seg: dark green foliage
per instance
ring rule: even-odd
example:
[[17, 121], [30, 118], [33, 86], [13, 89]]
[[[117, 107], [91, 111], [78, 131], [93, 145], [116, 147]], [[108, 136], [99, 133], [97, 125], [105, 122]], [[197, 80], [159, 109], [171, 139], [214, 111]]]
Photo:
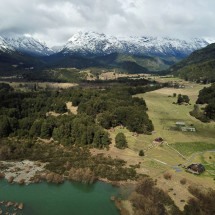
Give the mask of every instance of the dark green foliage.
[[188, 103], [189, 103], [190, 100], [188, 96], [186, 95], [182, 95], [180, 94], [178, 95], [177, 104]]
[[30, 136], [31, 136], [34, 137], [32, 136], [39, 137], [41, 133], [41, 129], [43, 121], [43, 119], [36, 119], [32, 125], [29, 132]]
[[187, 58], [176, 64], [169, 69], [169, 73], [170, 72], [174, 74], [187, 80], [195, 81], [204, 83], [213, 82], [215, 81], [215, 52], [215, 44], [211, 44], [206, 47], [202, 49], [198, 50], [194, 52]]
[[122, 133], [118, 133], [115, 138], [115, 146], [120, 149], [123, 149], [127, 147], [127, 141], [125, 135]]
[[11, 131], [11, 129], [8, 117], [4, 116], [0, 116], [0, 137], [5, 137], [9, 135]]
[[210, 119], [215, 120], [215, 101], [212, 103], [210, 103], [206, 106], [205, 111], [206, 116]]
[[209, 87], [205, 87], [201, 90], [200, 90], [198, 98], [196, 102], [198, 104], [203, 104], [208, 103], [206, 104], [213, 102], [214, 99], [215, 101], [215, 84], [213, 84]]
[[6, 93], [14, 91], [13, 90], [13, 88], [8, 84], [4, 83], [0, 83], [0, 93]]
[[203, 122], [208, 122], [209, 120], [206, 116], [200, 109], [198, 104], [196, 104], [195, 103], [194, 108], [190, 113], [190, 115], [195, 117], [196, 118], [202, 121]]
[[147, 73], [145, 74], [149, 73], [148, 69], [143, 67], [139, 65], [135, 62], [129, 61], [125, 61], [121, 63], [120, 62], [120, 66], [121, 66], [123, 70], [128, 71], [128, 73], [133, 74], [138, 74]]
[[144, 156], [145, 155], [143, 150], [140, 150], [139, 152], [139, 156]]
[[50, 138], [52, 136], [53, 128], [52, 130], [52, 125], [46, 121], [44, 120], [41, 126], [41, 130], [40, 135], [42, 138]]
[[101, 126], [107, 129], [114, 127], [118, 125], [123, 125], [127, 127], [130, 131], [140, 133], [148, 133], [153, 130], [153, 126], [151, 121], [150, 121], [146, 112], [147, 108], [144, 100], [139, 98], [132, 98], [130, 91], [130, 89], [123, 87], [124, 88], [115, 87], [115, 88], [103, 90], [103, 91], [84, 90], [80, 95], [79, 91], [79, 99], [78, 99], [76, 94], [74, 97], [75, 101], [79, 100], [79, 107], [78, 110], [79, 113], [85, 113], [90, 116], [97, 117], [97, 120]]
[[211, 120], [215, 120], [215, 84], [210, 85], [212, 86], [206, 88], [206, 87], [201, 90], [200, 90], [198, 98], [196, 102], [198, 104], [207, 104], [207, 105], [204, 110], [204, 112], [201, 112], [197, 105], [194, 106], [194, 110], [190, 112], [191, 115], [204, 122], [207, 122]]
[[[110, 139], [108, 134], [103, 128], [108, 129], [120, 125], [126, 126], [130, 131], [140, 133], [150, 133], [153, 129], [152, 121], [151, 123], [146, 112], [147, 108], [144, 100], [139, 98], [132, 97], [131, 89], [135, 89], [136, 87], [129, 88], [127, 87], [115, 87], [102, 90], [94, 89], [70, 89], [62, 91], [43, 91], [21, 92], [15, 92], [6, 86], [3, 86], [3, 89], [8, 88], [8, 92], [0, 93], [1, 102], [0, 104], [1, 118], [2, 116], [1, 136], [6, 136], [10, 135], [14, 136], [35, 138], [39, 137], [48, 139], [53, 138], [60, 143], [65, 144], [92, 145], [99, 148], [105, 147], [110, 144]], [[60, 115], [57, 117], [49, 116], [46, 114], [50, 111], [54, 111], [58, 113], [63, 113], [67, 112], [65, 103], [70, 100], [74, 105], [78, 105], [78, 115], [68, 114], [70, 115]], [[150, 87], [142, 88], [144, 91], [148, 91]]]

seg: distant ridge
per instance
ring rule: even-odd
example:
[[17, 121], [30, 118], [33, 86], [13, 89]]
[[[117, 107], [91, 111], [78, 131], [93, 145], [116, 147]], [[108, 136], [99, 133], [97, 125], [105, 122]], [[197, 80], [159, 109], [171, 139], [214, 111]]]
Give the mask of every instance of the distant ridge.
[[187, 58], [178, 63], [170, 68], [169, 71], [174, 74], [188, 80], [196, 81], [211, 82], [215, 82], [215, 43], [213, 43], [202, 49], [198, 50], [194, 52]]
[[117, 52], [117, 53], [138, 55], [160, 56], [165, 57], [179, 57], [183, 58], [187, 56], [194, 51], [204, 47], [210, 43], [205, 40], [196, 38], [188, 40], [183, 40], [170, 38], [146, 37], [116, 37], [98, 33], [94, 32], [78, 32], [71, 37], [63, 48], [61, 52], [65, 55], [70, 54], [75, 54], [83, 56], [95, 55], [98, 56], [105, 55]]

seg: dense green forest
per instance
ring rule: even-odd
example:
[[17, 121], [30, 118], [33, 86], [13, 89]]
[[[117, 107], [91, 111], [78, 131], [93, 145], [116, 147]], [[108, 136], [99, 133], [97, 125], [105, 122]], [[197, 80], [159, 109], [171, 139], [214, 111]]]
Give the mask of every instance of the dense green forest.
[[171, 67], [168, 71], [175, 75], [185, 79], [187, 80], [201, 82], [207, 83], [208, 82], [214, 82], [215, 80], [215, 51], [215, 44], [211, 44], [206, 47], [202, 49], [198, 50], [194, 52], [187, 58], [176, 64]]
[[[140, 86], [128, 86], [118, 85], [111, 87], [94, 89], [77, 87], [64, 90], [47, 90], [32, 88], [25, 91], [16, 91], [8, 84], [0, 83], [0, 159], [5, 160], [18, 160], [22, 159], [39, 160], [43, 162], [50, 162], [45, 168], [58, 174], [68, 175], [71, 168], [82, 169], [77, 174], [82, 174], [83, 181], [88, 180], [85, 173], [89, 173], [89, 180], [91, 181], [92, 175], [96, 177], [105, 177], [111, 180], [119, 180], [134, 179], [137, 177], [135, 168], [131, 167], [125, 167], [125, 162], [121, 160], [106, 158], [102, 156], [91, 156], [89, 149], [93, 147], [100, 148], [108, 147], [111, 141], [108, 131], [106, 129], [120, 125], [127, 127], [130, 131], [149, 134], [153, 129], [153, 125], [147, 114], [147, 108], [144, 100], [131, 96], [136, 93], [150, 91], [158, 87]], [[73, 105], [78, 107], [78, 113], [74, 114], [68, 111], [66, 105], [67, 101], [71, 101]], [[53, 116], [46, 113], [52, 111], [59, 114], [58, 116]], [[49, 140], [49, 144], [42, 144], [41, 140]]]
[[[10, 135], [24, 137], [35, 137], [50, 138], [52, 137], [56, 140], [60, 140], [64, 143], [78, 144], [85, 145], [92, 144], [97, 147], [101, 147], [109, 144], [110, 142], [107, 132], [103, 129], [108, 129], [119, 125], [123, 125], [131, 131], [139, 133], [149, 133], [153, 130], [153, 126], [146, 112], [147, 108], [144, 100], [132, 97], [132, 93], [133, 93], [140, 88], [134, 87], [115, 87], [101, 90], [95, 89], [71, 89], [62, 91], [16, 92], [7, 84], [1, 84], [0, 89], [0, 109], [1, 117], [0, 136], [2, 137], [6, 137]], [[50, 111], [54, 111], [61, 114], [67, 112], [66, 105], [67, 101], [72, 101], [73, 105], [78, 107], [78, 114], [76, 115], [70, 113], [67, 115], [61, 115], [57, 117], [57, 121], [54, 116], [47, 116], [46, 113]]]
[[[204, 122], [207, 122], [211, 120], [215, 120], [215, 84], [213, 84], [209, 87], [206, 87], [202, 89], [199, 93], [198, 100], [197, 98], [196, 105], [194, 106], [194, 110], [190, 112], [191, 115]], [[201, 105], [206, 104], [205, 108], [203, 108], [203, 111], [200, 109], [199, 104]]]

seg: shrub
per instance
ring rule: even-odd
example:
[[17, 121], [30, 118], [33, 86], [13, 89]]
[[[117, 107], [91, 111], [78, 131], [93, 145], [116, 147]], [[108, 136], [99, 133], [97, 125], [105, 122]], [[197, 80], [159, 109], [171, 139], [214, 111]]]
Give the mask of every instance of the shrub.
[[69, 172], [69, 180], [74, 181], [83, 182], [81, 183], [87, 184], [91, 184], [96, 181], [96, 177], [93, 171], [92, 172], [89, 168], [85, 168], [79, 169], [71, 168]]
[[167, 173], [163, 173], [165, 174], [163, 175], [166, 180], [171, 180], [172, 176], [173, 175], [168, 172], [165, 172]]
[[127, 147], [127, 141], [125, 135], [122, 133], [118, 133], [115, 138], [115, 144], [116, 142], [115, 146], [120, 149], [123, 149]]
[[144, 156], [145, 155], [143, 150], [140, 150], [139, 152], [139, 156]]
[[184, 177], [183, 179], [180, 180], [180, 183], [183, 185], [185, 185], [187, 181]]
[[5, 174], [0, 172], [0, 180], [4, 178], [5, 176]]

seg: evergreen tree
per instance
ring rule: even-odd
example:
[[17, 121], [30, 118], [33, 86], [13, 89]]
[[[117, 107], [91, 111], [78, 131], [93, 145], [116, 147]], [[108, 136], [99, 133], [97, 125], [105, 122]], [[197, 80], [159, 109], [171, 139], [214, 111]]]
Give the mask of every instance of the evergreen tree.
[[183, 102], [183, 99], [181, 94], [178, 95], [177, 103], [180, 104]]
[[50, 138], [52, 135], [53, 128], [52, 127], [47, 121], [44, 121], [41, 126], [41, 135], [39, 135], [43, 138]]
[[1, 116], [0, 119], [0, 137], [5, 137], [9, 135], [11, 131], [11, 129], [8, 118], [4, 116]]
[[115, 138], [115, 146], [120, 149], [123, 149], [127, 147], [127, 141], [125, 135], [122, 133], [118, 133]]

